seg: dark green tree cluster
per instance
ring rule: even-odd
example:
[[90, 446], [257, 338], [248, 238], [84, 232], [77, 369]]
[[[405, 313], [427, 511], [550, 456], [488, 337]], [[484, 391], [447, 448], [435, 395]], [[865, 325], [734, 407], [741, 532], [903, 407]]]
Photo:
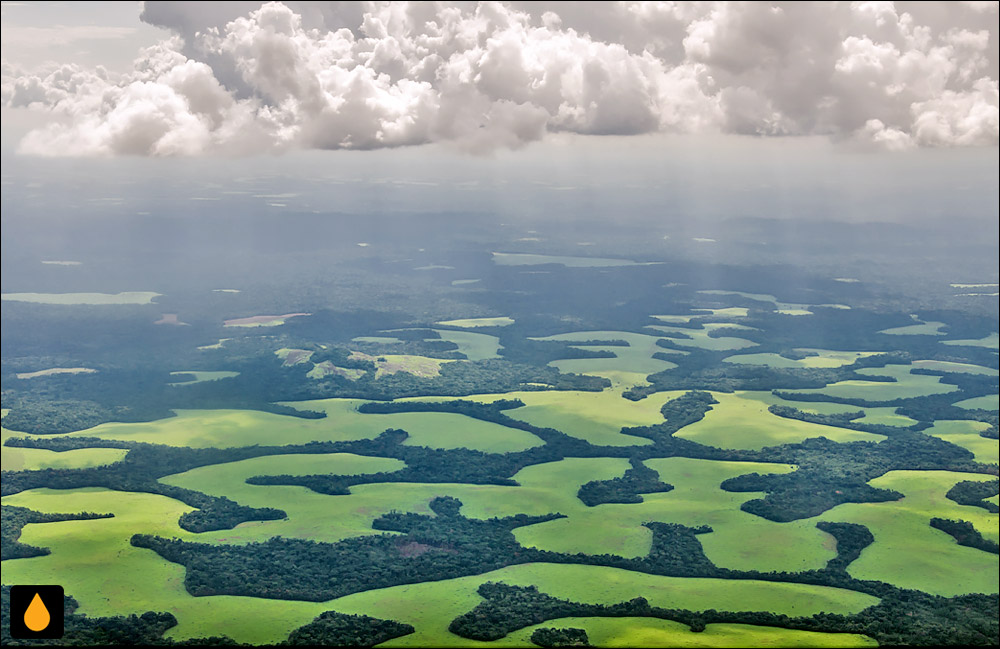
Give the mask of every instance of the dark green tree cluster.
[[540, 628], [535, 630], [530, 637], [531, 642], [541, 647], [589, 647], [590, 645], [588, 636], [585, 630], [578, 628], [568, 627], [566, 628]]
[[660, 493], [672, 490], [673, 486], [660, 481], [658, 473], [647, 467], [638, 458], [630, 458], [631, 466], [622, 477], [599, 481], [591, 481], [581, 486], [577, 494], [578, 498], [586, 505], [592, 507], [600, 504], [611, 503], [639, 503], [643, 501], [640, 494], [649, 493]]
[[990, 481], [962, 481], [956, 484], [947, 492], [946, 497], [961, 505], [977, 506], [983, 508], [992, 513], [1000, 513], [1000, 507], [986, 499], [1000, 494], [1000, 479]]
[[386, 641], [413, 633], [414, 629], [411, 625], [389, 620], [384, 620], [363, 615], [350, 615], [327, 610], [308, 624], [294, 630], [286, 641], [278, 646], [367, 647], [371, 647]]
[[968, 521], [946, 519], [935, 517], [930, 520], [930, 526], [951, 535], [959, 545], [974, 548], [995, 554], [1000, 554], [1000, 547], [997, 543], [983, 537], [981, 533]]

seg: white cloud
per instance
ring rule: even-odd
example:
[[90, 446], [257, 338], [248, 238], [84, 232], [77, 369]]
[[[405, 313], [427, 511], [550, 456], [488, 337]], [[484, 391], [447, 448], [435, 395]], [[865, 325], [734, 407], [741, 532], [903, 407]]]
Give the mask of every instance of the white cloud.
[[3, 105], [51, 110], [53, 122], [23, 139], [21, 151], [50, 155], [191, 155], [210, 152], [278, 151], [290, 148], [364, 149], [444, 142], [475, 152], [518, 147], [557, 132], [630, 135], [661, 131], [690, 132], [718, 131], [765, 136], [822, 134], [886, 147], [996, 145], [998, 140], [997, 64], [995, 10], [981, 6], [915, 7], [912, 14], [888, 2], [822, 3], [589, 3], [584, 7], [555, 3], [216, 3], [146, 3], [143, 20], [173, 29], [177, 35], [141, 53], [132, 72], [119, 77], [70, 65], [30, 72], [3, 65]]

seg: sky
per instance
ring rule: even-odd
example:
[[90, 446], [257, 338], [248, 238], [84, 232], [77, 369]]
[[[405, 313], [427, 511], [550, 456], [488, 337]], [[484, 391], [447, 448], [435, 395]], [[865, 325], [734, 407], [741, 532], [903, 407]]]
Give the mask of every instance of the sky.
[[[381, 206], [397, 209], [487, 208], [559, 213], [626, 208], [637, 213], [725, 213], [866, 220], [996, 216], [998, 161], [998, 2], [892, 3], [540, 2], [314, 3], [290, 2], [2, 3], [2, 78], [0, 84], [5, 195], [30, 198], [29, 184], [86, 178], [110, 199], [124, 191], [131, 206], [144, 176], [190, 198], [226, 184], [234, 174], [341, 183], [343, 204], [358, 210]], [[55, 197], [36, 191], [40, 205]]]

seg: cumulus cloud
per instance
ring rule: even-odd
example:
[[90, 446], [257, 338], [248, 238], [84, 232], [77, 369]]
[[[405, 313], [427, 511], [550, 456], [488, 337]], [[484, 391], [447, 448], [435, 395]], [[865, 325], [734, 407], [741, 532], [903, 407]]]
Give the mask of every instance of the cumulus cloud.
[[444, 142], [474, 152], [519, 147], [559, 131], [588, 135], [633, 135], [655, 132], [721, 132], [769, 136], [821, 135], [899, 150], [920, 146], [997, 145], [998, 136], [996, 3], [805, 3], [625, 2], [605, 3], [515, 2], [313, 3], [289, 2], [146, 2], [142, 18], [175, 34], [139, 55], [131, 72], [118, 76], [69, 64], [28, 71], [3, 64], [0, 98], [4, 105], [51, 111], [53, 122], [23, 138], [23, 152], [48, 155], [191, 155], [204, 153], [278, 151], [297, 148], [366, 149]]

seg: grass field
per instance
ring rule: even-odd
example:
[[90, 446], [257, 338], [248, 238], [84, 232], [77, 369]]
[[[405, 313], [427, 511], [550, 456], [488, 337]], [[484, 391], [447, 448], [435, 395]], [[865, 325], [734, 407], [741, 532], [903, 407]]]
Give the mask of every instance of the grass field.
[[941, 329], [947, 326], [944, 322], [929, 321], [910, 325], [892, 328], [879, 331], [878, 333], [893, 335], [933, 335], [937, 336], [946, 335]]
[[261, 315], [224, 320], [224, 327], [240, 327], [244, 328], [271, 327], [283, 325], [289, 319], [296, 317], [309, 316], [311, 313], [291, 313], [280, 315]]
[[139, 305], [151, 303], [154, 298], [158, 297], [163, 294], [152, 292], [123, 292], [115, 294], [79, 292], [81, 293], [2, 293], [2, 300], [61, 305]]
[[808, 315], [812, 315], [811, 308], [820, 307], [843, 309], [849, 309], [848, 305], [836, 304], [820, 304], [816, 305], [784, 302], [779, 301], [775, 296], [767, 294], [760, 294], [737, 291], [719, 290], [700, 290], [699, 293], [707, 295], [732, 296], [737, 296], [759, 302], [771, 303], [774, 307], [774, 312], [785, 315], [801, 316]]
[[453, 617], [473, 609], [482, 600], [475, 591], [481, 583], [493, 581], [522, 586], [534, 585], [546, 594], [585, 603], [611, 604], [643, 596], [653, 605], [668, 608], [769, 611], [791, 615], [810, 615], [818, 612], [847, 613], [859, 611], [878, 602], [875, 598], [850, 591], [824, 587], [751, 581], [737, 581], [662, 577], [612, 568], [589, 566], [536, 563], [508, 567], [478, 576], [401, 586], [365, 592], [337, 599], [329, 603], [334, 609], [345, 613], [364, 614], [406, 622], [417, 628], [417, 633], [390, 641], [381, 646], [394, 647], [439, 646], [444, 647], [526, 646], [524, 633], [513, 633], [499, 642], [481, 643], [457, 637], [446, 630]]
[[88, 448], [58, 452], [42, 449], [7, 447], [2, 448], [2, 470], [7, 471], [53, 469], [71, 469], [84, 468], [107, 465], [121, 460], [128, 452], [124, 449]]
[[498, 337], [479, 333], [471, 332], [436, 329], [442, 340], [452, 342], [459, 346], [458, 351], [466, 355], [469, 360], [473, 361], [497, 358], [500, 346]]
[[632, 401], [622, 398], [620, 390], [610, 389], [598, 393], [577, 391], [536, 391], [486, 395], [474, 395], [466, 398], [487, 403], [502, 398], [519, 399], [525, 403], [524, 407], [504, 411], [509, 417], [541, 427], [549, 427], [598, 445], [621, 446], [652, 444], [649, 439], [620, 433], [623, 426], [645, 426], [664, 421], [660, 410], [664, 403], [682, 393], [657, 393], [639, 401]]
[[979, 432], [988, 428], [989, 424], [983, 422], [964, 420], [937, 420], [932, 427], [921, 431], [925, 434], [935, 436], [962, 447], [974, 453], [976, 462], [997, 464], [1000, 460], [1000, 441], [982, 437]]
[[957, 391], [956, 386], [939, 382], [941, 377], [915, 374], [910, 373], [911, 365], [889, 364], [882, 368], [865, 368], [857, 370], [858, 374], [873, 376], [886, 376], [894, 378], [895, 382], [880, 382], [860, 380], [848, 380], [834, 383], [822, 388], [793, 390], [805, 394], [823, 394], [842, 399], [864, 399], [868, 401], [888, 401]]
[[691, 310], [695, 312], [689, 315], [652, 315], [652, 317], [658, 320], [669, 324], [676, 323], [688, 323], [694, 320], [705, 320], [715, 318], [732, 318], [747, 317], [749, 310], [745, 307], [729, 307], [725, 308], [696, 308]]
[[60, 374], [88, 374], [98, 372], [94, 368], [76, 367], [74, 368], [52, 368], [30, 372], [16, 373], [15, 375], [17, 379], [29, 379]]
[[996, 350], [1000, 347], [1000, 334], [994, 332], [982, 338], [976, 339], [963, 339], [940, 341], [946, 345], [969, 346], [990, 348]]
[[[713, 337], [709, 335], [712, 331], [723, 328], [752, 329], [741, 325], [726, 323], [703, 323], [701, 329], [694, 329], [662, 325], [649, 325], [645, 328], [661, 332], [662, 336], [669, 339], [680, 347], [692, 347], [716, 351], [733, 351], [758, 346], [755, 342], [741, 338], [728, 336], [718, 337]], [[684, 335], [679, 337], [671, 337], [671, 333]]]
[[508, 326], [514, 323], [513, 319], [506, 316], [500, 317], [472, 318], [441, 321], [434, 323], [440, 326], [447, 326], [463, 328], [498, 327]]
[[[756, 394], [756, 398], [769, 405], [780, 405], [792, 407], [807, 413], [828, 415], [862, 411], [866, 414], [860, 418], [852, 421], [857, 423], [886, 425], [901, 427], [910, 426], [918, 422], [910, 417], [898, 413], [898, 408], [892, 407], [863, 407], [840, 403], [828, 402], [815, 402], [787, 400], [772, 394], [762, 392]], [[879, 437], [873, 437], [869, 439], [876, 439]]]
[[968, 593], [995, 593], [998, 589], [998, 563], [995, 555], [977, 549], [960, 546], [946, 533], [930, 527], [929, 518], [938, 517], [970, 521], [987, 539], [998, 541], [998, 516], [978, 507], [958, 505], [944, 496], [955, 483], [965, 480], [985, 481], [995, 479], [988, 475], [938, 471], [893, 471], [869, 482], [875, 487], [897, 490], [905, 495], [902, 500], [882, 503], [852, 503], [841, 505], [819, 516], [818, 520], [859, 523], [867, 526], [876, 539], [847, 570], [857, 578], [885, 581], [906, 588], [912, 588], [943, 596], [952, 596]]
[[815, 353], [817, 355], [795, 360], [786, 358], [775, 353], [742, 354], [726, 357], [723, 362], [754, 365], [764, 365], [777, 368], [833, 368], [851, 364], [861, 357], [873, 355], [875, 352], [850, 352], [802, 348], [794, 351]]
[[760, 497], [759, 493], [738, 493], [723, 491], [719, 486], [724, 480], [753, 472], [764, 474], [789, 472], [795, 468], [789, 465], [701, 460], [685, 458], [648, 459], [645, 464], [659, 473], [661, 480], [675, 486], [671, 492], [645, 495], [642, 505], [601, 507], [633, 507], [649, 520], [679, 523], [693, 527], [709, 524], [714, 532], [698, 535], [707, 556], [720, 567], [745, 570], [777, 571], [796, 571], [822, 567], [836, 553], [827, 534], [815, 528], [814, 522], [799, 521], [776, 523], [744, 512], [739, 508], [745, 501]]
[[995, 369], [971, 364], [941, 361], [927, 360], [916, 360], [911, 363], [916, 368], [940, 371], [985, 375], [997, 375], [999, 370]]
[[750, 449], [754, 450], [781, 444], [798, 442], [811, 437], [824, 437], [839, 442], [862, 441], [880, 441], [883, 436], [785, 418], [774, 415], [767, 411], [767, 407], [777, 399], [768, 392], [754, 391], [737, 391], [733, 393], [711, 393], [719, 403], [714, 405], [702, 420], [681, 429], [674, 436], [721, 448]]
[[178, 410], [176, 417], [145, 423], [108, 423], [69, 434], [73, 436], [94, 436], [103, 438], [202, 448], [306, 443], [310, 441], [343, 441], [373, 438], [388, 428], [402, 428], [411, 434], [405, 444], [430, 446], [436, 448], [468, 448], [490, 452], [504, 452], [521, 450], [542, 444], [540, 439], [527, 432], [453, 413], [423, 413], [361, 414], [356, 409], [363, 400], [341, 399], [291, 402], [294, 407], [306, 410], [323, 411], [328, 415], [322, 419], [310, 419], [246, 410]]
[[613, 648], [648, 647], [717, 647], [721, 648], [762, 647], [876, 647], [878, 642], [866, 636], [850, 634], [823, 633], [740, 624], [710, 624], [701, 632], [693, 633], [687, 625], [677, 622], [652, 618], [606, 618], [592, 617], [574, 618], [570, 617], [549, 621], [523, 629], [508, 636], [507, 640], [521, 641], [528, 647], [532, 631], [541, 628], [583, 628], [587, 633], [589, 642], [592, 646]]
[[960, 401], [953, 405], [967, 409], [979, 409], [995, 411], [1000, 410], [1000, 395], [987, 395], [968, 399]]
[[80, 604], [79, 613], [94, 616], [140, 614], [146, 611], [166, 611], [175, 615], [179, 624], [167, 632], [167, 637], [182, 639], [223, 634], [241, 642], [272, 643], [284, 639], [291, 630], [308, 622], [327, 607], [322, 604], [228, 596], [194, 598], [183, 587], [184, 567], [166, 561], [151, 551], [132, 547], [128, 541], [134, 533], [147, 533], [193, 540], [195, 536], [177, 527], [177, 518], [191, 508], [171, 499], [160, 496], [95, 489], [81, 489], [62, 491], [40, 489], [3, 498], [3, 503], [24, 506], [38, 511], [57, 513], [88, 511], [113, 513], [115, 518], [27, 525], [22, 532], [21, 542], [52, 549], [49, 556], [3, 562], [3, 583], [53, 583], [62, 585]]
[[184, 380], [175, 382], [168, 384], [174, 386], [191, 385], [202, 382], [234, 377], [240, 374], [235, 371], [175, 371], [170, 373], [171, 376], [194, 375], [194, 380]]
[[656, 346], [657, 336], [618, 331], [601, 331], [575, 332], [534, 339], [537, 340], [582, 341], [599, 340], [622, 340], [628, 343], [628, 347], [618, 346], [583, 345], [579, 348], [594, 351], [607, 351], [615, 354], [615, 358], [575, 359], [557, 360], [548, 364], [565, 373], [578, 373], [603, 376], [612, 380], [613, 386], [644, 384], [646, 375], [674, 368], [676, 364], [652, 357], [656, 352], [671, 353], [685, 353], [672, 351]]

